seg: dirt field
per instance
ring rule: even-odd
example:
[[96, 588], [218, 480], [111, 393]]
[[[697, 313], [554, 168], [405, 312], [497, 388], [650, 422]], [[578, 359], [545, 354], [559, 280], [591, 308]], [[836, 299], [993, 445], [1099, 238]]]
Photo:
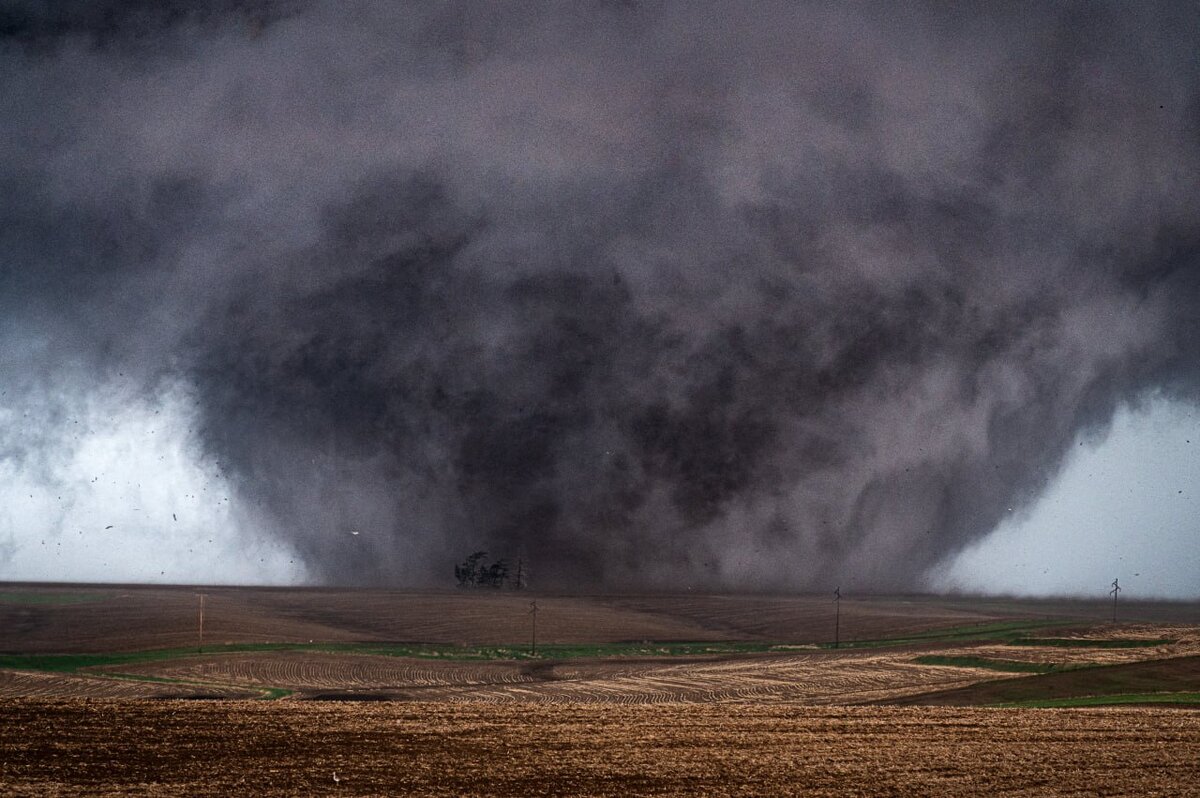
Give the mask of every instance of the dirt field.
[[965, 686], [997, 674], [970, 668], [929, 667], [914, 663], [911, 651], [884, 654], [864, 652], [660, 658], [648, 657], [562, 661], [436, 662], [406, 658], [300, 652], [274, 652], [202, 656], [123, 667], [121, 672], [194, 684], [213, 685], [231, 691], [270, 687], [293, 691], [291, 699], [371, 696], [399, 700], [495, 702], [577, 702], [648, 703], [757, 701], [821, 703], [855, 703]]
[[[949, 655], [968, 655], [990, 657], [1027, 662], [1066, 665], [1095, 664], [1114, 665], [1172, 656], [1200, 655], [1200, 626], [1135, 624], [1120, 626], [1118, 632], [1110, 626], [1094, 627], [1086, 634], [1067, 637], [1081, 641], [1079, 647], [997, 645], [975, 645], [968, 648], [946, 648], [942, 653]], [[1124, 648], [1092, 648], [1085, 644], [1090, 639], [1102, 639], [1106, 636], [1116, 635], [1123, 639], [1172, 640], [1168, 645]]]
[[[842, 630], [847, 649], [828, 649], [830, 604], [826, 597], [716, 596], [538, 596], [540, 655], [530, 658], [523, 637], [530, 632], [529, 594], [206, 588], [204, 654], [186, 647], [198, 643], [198, 590], [189, 588], [88, 588], [12, 586], [0, 592], [0, 643], [9, 656], [0, 672], [0, 697], [163, 698], [341, 698], [468, 702], [590, 703], [762, 702], [844, 704], [920, 698], [922, 694], [965, 695], [973, 684], [1013, 677], [985, 667], [990, 662], [1022, 663], [1055, 668], [1121, 664], [1200, 655], [1200, 629], [1180, 623], [1095, 623], [1096, 611], [1108, 605], [875, 597], [844, 602]], [[1018, 645], [1010, 637], [1035, 631], [1041, 623], [1069, 645]], [[1135, 606], [1143, 616], [1178, 617], [1181, 605]], [[594, 646], [589, 654], [556, 655], [552, 646], [583, 642]], [[659, 646], [672, 641], [708, 641], [684, 656]], [[917, 657], [933, 653], [954, 659], [954, 666], [924, 664]], [[1146, 646], [1103, 648], [1104, 638], [1114, 635]], [[856, 642], [882, 637], [901, 644], [855, 648]], [[974, 639], [973, 629], [1008, 634], [1000, 640]], [[400, 641], [430, 643], [408, 656]], [[484, 644], [513, 646], [500, 652], [469, 647]], [[51, 653], [72, 655], [55, 661], [28, 659]], [[613, 641], [633, 641], [636, 657]], [[312, 646], [306, 650], [278, 650], [279, 645]], [[143, 657], [138, 652], [159, 651], [173, 644], [176, 649]]]
[[[1194, 604], [1131, 604], [1122, 624], [1106, 623], [1107, 603], [872, 597], [842, 602], [841, 648], [833, 649], [828, 597], [710, 596], [560, 596], [513, 594], [205, 588], [205, 651], [199, 652], [196, 588], [4, 586], [0, 591], [0, 793], [7, 795], [892, 795], [1200, 795], [1200, 629]], [[975, 705], [1049, 699], [1173, 705], [1094, 709], [991, 709]], [[537, 654], [526, 645], [532, 599], [539, 605]]]
[[[1132, 648], [1091, 648], [1088, 637], [1117, 634], [1111, 624], [1096, 624], [1095, 616], [1108, 605], [937, 599], [925, 597], [871, 597], [843, 602], [841, 632], [846, 649], [820, 648], [832, 638], [829, 597], [711, 596], [558, 596], [505, 593], [408, 593], [395, 591], [205, 588], [205, 653], [185, 648], [199, 643], [197, 588], [10, 586], [0, 594], [0, 650], [13, 655], [0, 673], [0, 697], [82, 697], [365, 698], [425, 701], [623, 703], [720, 702], [863, 703], [951, 691], [1010, 675], [964, 664], [949, 668], [917, 662], [920, 653], [1063, 666], [1124, 663], [1200, 654], [1200, 634], [1193, 625], [1127, 622], [1118, 628], [1123, 638], [1172, 642]], [[1079, 647], [1026, 647], [954, 637], [973, 630], [1043, 625], [1079, 640]], [[716, 646], [759, 642], [758, 651], [654, 655], [663, 641], [706, 641]], [[530, 633], [529, 600], [538, 600], [541, 655], [530, 660], [524, 638]], [[405, 642], [429, 643], [422, 657], [377, 654], [371, 646]], [[576, 642], [602, 646], [583, 658], [549, 653], [545, 647]], [[648, 641], [635, 656], [615, 655], [602, 647], [615, 641]], [[143, 661], [115, 661], [112, 655], [173, 647], [176, 651]], [[341, 650], [236, 650], [229, 647], [282, 645], [342, 646]], [[1135, 605], [1142, 616], [1177, 617], [1180, 605]], [[906, 645], [854, 648], [855, 641], [913, 636]], [[31, 662], [26, 655], [74, 654], [68, 663]], [[513, 646], [506, 655], [464, 647], [488, 644]], [[93, 663], [79, 656], [89, 652], [108, 656]]]
[[822, 708], [776, 705], [501, 705], [427, 703], [10, 701], [3, 704], [0, 776], [5, 794], [27, 796], [82, 794], [225, 796], [232, 795], [509, 795], [974, 796], [994, 794], [1200, 796], [1200, 713], [1135, 709], [1030, 711], [909, 708]]
[[[414, 641], [460, 645], [518, 644], [529, 638], [528, 602], [535, 598], [539, 603], [538, 636], [544, 643], [603, 642], [632, 640], [677, 641], [757, 640], [782, 643], [809, 644], [832, 641], [834, 634], [833, 606], [829, 596], [568, 596], [484, 591], [425, 593], [383, 590], [6, 585], [0, 587], [0, 653], [117, 651], [186, 646], [197, 642], [198, 593], [205, 593], [205, 640], [210, 643], [341, 641], [374, 642]], [[1065, 618], [1088, 624], [1102, 623], [1112, 610], [1106, 602], [1018, 601], [877, 596], [848, 598], [841, 604], [841, 634], [844, 641], [898, 636], [998, 620]], [[1121, 619], [1154, 623], [1200, 624], [1200, 613], [1194, 605], [1128, 602]]]

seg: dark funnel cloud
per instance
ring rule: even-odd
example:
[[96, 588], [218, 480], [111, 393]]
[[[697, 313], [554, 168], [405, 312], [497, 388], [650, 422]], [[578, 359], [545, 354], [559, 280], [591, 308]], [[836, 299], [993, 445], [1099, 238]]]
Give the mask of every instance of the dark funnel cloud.
[[[929, 571], [1039, 496], [1081, 434], [1105, 430], [1117, 410], [1155, 396], [1200, 399], [1200, 43], [1194, 3], [865, 4], [596, 2], [547, 7], [504, 3], [270, 2], [208, 4], [5, 2], [0, 9], [0, 375], [15, 400], [48, 410], [117, 380], [147, 395], [182, 384], [194, 403], [203, 455], [231, 479], [265, 534], [288, 541], [316, 577], [335, 583], [448, 584], [452, 565], [477, 548], [522, 562], [535, 585], [722, 589], [919, 588]], [[0, 456], [14, 462], [57, 446], [53, 425], [0, 428]]]

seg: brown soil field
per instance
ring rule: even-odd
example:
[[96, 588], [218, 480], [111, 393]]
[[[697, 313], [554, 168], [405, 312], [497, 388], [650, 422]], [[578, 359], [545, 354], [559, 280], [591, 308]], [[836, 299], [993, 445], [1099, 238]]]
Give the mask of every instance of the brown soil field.
[[[89, 676], [69, 675], [0, 669], [0, 698], [19, 697], [60, 697], [67, 696], [89, 698], [160, 698], [189, 697], [197, 694], [197, 687], [123, 679]], [[203, 687], [203, 694], [216, 698], [257, 698], [259, 691], [219, 685]]]
[[[833, 640], [833, 607], [829, 596], [570, 596], [520, 592], [466, 591], [424, 592], [354, 589], [155, 586], [32, 585], [0, 584], [0, 653], [105, 652], [189, 646], [196, 643], [198, 594], [205, 593], [205, 640], [211, 644], [263, 642], [424, 642], [440, 644], [495, 645], [519, 643], [529, 638], [528, 602], [538, 600], [538, 639], [546, 643], [598, 643], [620, 641], [757, 641], [810, 644]], [[1105, 601], [1033, 601], [905, 596], [846, 597], [841, 606], [841, 634], [844, 641], [892, 637], [972, 624], [1017, 619], [1069, 618], [1087, 625], [1104, 622], [1111, 610]], [[1123, 622], [1194, 624], [1200, 622], [1200, 608], [1193, 604], [1129, 601], [1122, 607]]]
[[[463, 662], [343, 653], [275, 651], [202, 655], [121, 667], [123, 673], [246, 690], [274, 687], [295, 692], [294, 698], [332, 698], [344, 694], [397, 700], [656, 703], [687, 702], [782, 702], [816, 704], [854, 704], [934, 694], [951, 697], [938, 703], [986, 704], [987, 691], [970, 692], [969, 685], [1008, 678], [1010, 674], [980, 668], [925, 665], [915, 661], [921, 653], [1070, 666], [1200, 660], [1200, 642], [1193, 627], [1142, 626], [1133, 631], [1149, 639], [1173, 639], [1171, 643], [1142, 648], [1112, 649], [939, 644], [878, 649], [658, 657], [610, 657], [568, 660]], [[1158, 689], [1200, 690], [1199, 667], [1193, 682]], [[2, 686], [0, 696], [22, 695]], [[1063, 695], [1062, 691], [1049, 689], [1048, 697]]]
[[[573, 596], [480, 592], [420, 593], [378, 590], [205, 588], [205, 644], [426, 642], [440, 646], [445, 659], [385, 656], [363, 651], [215, 651], [135, 663], [103, 664], [60, 673], [0, 669], [0, 698], [60, 696], [105, 698], [204, 697], [374, 698], [411, 701], [561, 703], [758, 703], [851, 704], [939, 695], [965, 698], [990, 695], [968, 689], [977, 683], [1008, 679], [1011, 674], [983, 668], [919, 664], [915, 657], [927, 653], [1066, 666], [1122, 664], [1200, 655], [1200, 627], [1176, 622], [1097, 624], [1094, 617], [1110, 610], [1106, 602], [1033, 602], [907, 597], [870, 597], [842, 602], [843, 641], [923, 634], [1001, 622], [1067, 622], [1050, 628], [1056, 637], [1075, 637], [1078, 647], [1050, 647], [918, 638], [901, 647], [828, 650], [815, 645], [831, 638], [829, 597], [715, 596]], [[0, 653], [112, 653], [197, 644], [198, 587], [6, 586], [0, 592]], [[773, 651], [662, 656], [595, 656], [559, 661], [544, 653], [540, 659], [463, 660], [459, 644], [521, 646], [529, 630], [528, 602], [535, 597], [539, 604], [538, 636], [542, 644], [635, 641], [771, 642]], [[1190, 605], [1129, 604], [1128, 611], [1172, 621], [1194, 608]], [[1090, 647], [1092, 639], [1114, 637], [1172, 642], [1140, 648]]]
[[1044, 674], [1033, 680], [1026, 678], [988, 680], [960, 688], [889, 699], [889, 703], [952, 706], [1007, 703], [1019, 701], [1125, 693], [1162, 692], [1200, 692], [1200, 656], [1184, 656], [1121, 664], [1110, 667]]
[[[1200, 655], [1200, 626], [1136, 624], [1130, 625], [1096, 627], [1081, 633], [1053, 632], [1056, 637], [1078, 640], [1079, 647], [1036, 646], [1032, 645], [988, 644], [942, 648], [936, 653], [949, 656], [972, 656], [1041, 664], [1068, 665], [1113, 665], [1189, 655]], [[1170, 640], [1170, 643], [1155, 646], [1124, 648], [1087, 647], [1087, 642], [1113, 636], [1129, 640]]]
[[[1012, 710], [975, 708], [968, 704], [1125, 691], [1200, 691], [1200, 613], [1195, 605], [1126, 603], [1122, 624], [1107, 624], [1108, 602], [1051, 602], [868, 596], [841, 603], [842, 641], [906, 638], [886, 647], [824, 648], [833, 635], [829, 597], [731, 596], [588, 596], [371, 590], [0, 585], [0, 655], [74, 655], [69, 661], [7, 656], [0, 672], [0, 793], [7, 795], [694, 795], [1200, 795], [1200, 712], [1179, 708]], [[539, 658], [468, 659], [488, 653], [462, 646], [509, 646], [523, 652], [534, 598], [538, 603]], [[197, 651], [198, 593], [205, 593], [205, 644], [314, 644], [313, 648]], [[1021, 676], [980, 667], [981, 658], [1066, 667], [1100, 666]], [[628, 648], [591, 648], [592, 653], [558, 660], [548, 644], [603, 644], [634, 641], [644, 653], [603, 654]], [[437, 657], [393, 656], [346, 644], [429, 643]], [[1031, 646], [1011, 637], [1025, 635], [1070, 639], [1070, 646]], [[965, 658], [950, 665], [923, 664], [916, 658], [928, 654]], [[674, 655], [664, 646], [672, 641], [712, 643]], [[1171, 641], [1130, 648], [1104, 647], [1115, 640]], [[170, 657], [113, 653], [178, 648]], [[758, 650], [731, 650], [732, 642], [757, 644]], [[882, 706], [884, 702], [957, 706]]]
[[[275, 687], [295, 691], [293, 698], [375, 697], [401, 700], [493, 702], [610, 703], [754, 702], [857, 703], [958, 687], [997, 677], [994, 671], [926, 666], [912, 662], [913, 651], [895, 652], [827, 652], [783, 655], [765, 654], [662, 658], [648, 657], [545, 661], [433, 662], [424, 659], [301, 652], [267, 652], [201, 656], [121, 667], [120, 672], [246, 690], [256, 687]], [[1, 687], [0, 696], [18, 695]]]
[[975, 796], [996, 794], [1042, 796], [1200, 796], [1200, 713], [1159, 710], [1000, 710], [925, 708], [806, 707], [785, 704], [620, 706], [616, 705], [506, 705], [427, 703], [72, 701], [19, 700], [0, 703], [0, 782], [6, 795], [270, 796], [333, 795], [847, 796]]

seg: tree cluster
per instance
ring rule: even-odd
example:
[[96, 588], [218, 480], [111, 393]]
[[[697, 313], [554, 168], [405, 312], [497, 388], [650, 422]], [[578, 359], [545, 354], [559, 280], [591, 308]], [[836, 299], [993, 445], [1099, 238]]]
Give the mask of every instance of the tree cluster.
[[[509, 582], [510, 566], [508, 561], [502, 558], [490, 564], [485, 563], [488, 555], [486, 551], [477, 551], [467, 557], [463, 563], [455, 566], [455, 577], [460, 588], [477, 587], [503, 588]], [[524, 588], [522, 571], [519, 563], [518, 570], [513, 586], [516, 590]]]

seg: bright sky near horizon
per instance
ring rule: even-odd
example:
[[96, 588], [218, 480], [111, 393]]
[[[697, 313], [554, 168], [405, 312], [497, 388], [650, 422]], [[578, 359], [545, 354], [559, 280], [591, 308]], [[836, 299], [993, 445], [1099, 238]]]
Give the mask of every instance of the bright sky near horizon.
[[1192, 599], [1200, 597], [1200, 449], [1200, 410], [1193, 406], [1156, 399], [1139, 410], [1120, 409], [1108, 434], [1097, 441], [1081, 441], [1062, 471], [1036, 503], [1014, 515], [989, 536], [968, 549], [931, 580], [932, 588], [1024, 595], [1074, 595], [1092, 597], [1105, 595], [1115, 577], [1119, 579], [1123, 598], [1163, 598]]
[[[252, 508], [240, 501], [236, 489], [211, 465], [203, 462], [188, 429], [192, 421], [187, 397], [177, 393], [156, 409], [125, 401], [122, 412], [93, 417], [69, 458], [39, 471], [18, 472], [9, 466], [1, 473], [0, 500], [7, 511], [0, 518], [0, 579], [22, 581], [256, 584], [297, 584], [309, 579], [303, 563], [287, 545], [261, 533]], [[1200, 409], [1158, 399], [1137, 410], [1121, 409], [1107, 435], [1083, 441], [1041, 498], [930, 576], [930, 589], [1021, 595], [1102, 596], [1114, 577], [1120, 578], [1124, 598], [1200, 598], [1200, 567]], [[55, 491], [75, 498], [64, 504]]]

